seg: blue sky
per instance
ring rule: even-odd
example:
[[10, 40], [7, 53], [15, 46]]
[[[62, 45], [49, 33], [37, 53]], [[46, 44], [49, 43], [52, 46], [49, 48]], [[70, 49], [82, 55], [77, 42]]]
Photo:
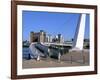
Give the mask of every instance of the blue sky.
[[[79, 17], [80, 14], [71, 13], [67, 13], [53, 12], [44, 12], [28, 11], [23, 11], [22, 14], [22, 19], [23, 35], [23, 40], [29, 40], [29, 34], [31, 31], [38, 32], [41, 30], [43, 30], [48, 34], [52, 34], [50, 35], [54, 36], [58, 34], [62, 34], [62, 36], [63, 36], [65, 40], [69, 40], [73, 38], [74, 36], [78, 21]], [[87, 14], [86, 18], [86, 22], [85, 26], [86, 24], [85, 33], [85, 38], [89, 38], [89, 27], [90, 29], [89, 20], [90, 22], [89, 18], [89, 14]]]

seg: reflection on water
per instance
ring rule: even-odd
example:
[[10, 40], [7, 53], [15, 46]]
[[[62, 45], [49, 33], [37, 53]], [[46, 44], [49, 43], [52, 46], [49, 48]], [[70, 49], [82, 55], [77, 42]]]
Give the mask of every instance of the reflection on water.
[[23, 56], [22, 54], [23, 58], [27, 59], [25, 58], [29, 58], [28, 57], [30, 53], [30, 51], [29, 47], [23, 47]]

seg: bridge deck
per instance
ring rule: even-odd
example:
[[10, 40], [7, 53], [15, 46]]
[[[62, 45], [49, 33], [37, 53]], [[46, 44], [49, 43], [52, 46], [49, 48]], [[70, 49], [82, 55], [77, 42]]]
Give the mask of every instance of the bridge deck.
[[44, 42], [46, 43], [41, 43], [47, 46], [55, 45], [58, 46], [72, 46], [72, 43], [65, 43], [67, 44], [63, 43], [50, 43]]

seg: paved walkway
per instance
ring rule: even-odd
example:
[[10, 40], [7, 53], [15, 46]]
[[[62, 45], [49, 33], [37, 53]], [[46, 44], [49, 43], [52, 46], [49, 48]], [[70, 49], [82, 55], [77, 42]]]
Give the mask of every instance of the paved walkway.
[[76, 66], [84, 66], [89, 65], [89, 51], [84, 51], [83, 55], [81, 52], [74, 52], [68, 53], [62, 56], [61, 57], [61, 61], [57, 60], [58, 59], [48, 58], [41, 58], [41, 60], [39, 61], [33, 60], [35, 59], [27, 60], [23, 60], [23, 66], [22, 64], [23, 68], [39, 68], [54, 67], [61, 67]]

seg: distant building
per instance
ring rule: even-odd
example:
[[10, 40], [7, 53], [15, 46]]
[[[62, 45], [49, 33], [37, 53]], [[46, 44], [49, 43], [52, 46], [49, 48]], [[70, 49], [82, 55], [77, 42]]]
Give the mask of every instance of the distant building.
[[45, 32], [42, 30], [40, 30], [39, 42], [45, 42], [46, 40], [46, 32]]
[[63, 43], [64, 41], [64, 39], [61, 34], [58, 34], [58, 41], [59, 43]]
[[29, 43], [30, 41], [30, 43], [34, 41], [34, 32], [30, 32]]
[[61, 40], [60, 43], [64, 43], [64, 38], [65, 37], [61, 36]]
[[49, 33], [46, 37], [46, 42], [52, 42], [52, 37]]
[[61, 34], [58, 34], [58, 41], [60, 44], [61, 40]]
[[30, 43], [35, 42], [45, 42], [46, 40], [46, 33], [42, 30], [39, 31], [41, 32], [30, 32]]
[[55, 36], [52, 40], [52, 42], [58, 42], [58, 36]]
[[35, 42], [49, 42], [49, 43], [53, 42], [60, 43], [64, 43], [64, 39], [62, 35], [60, 34], [59, 34], [54, 37], [51, 37], [53, 36], [49, 34], [47, 35], [45, 34], [47, 33], [42, 30], [39, 31], [41, 32], [30, 32], [30, 41], [29, 39], [30, 43]]
[[60, 34], [56, 35], [52, 40], [52, 42], [60, 43], [64, 43], [64, 39], [62, 35]]

